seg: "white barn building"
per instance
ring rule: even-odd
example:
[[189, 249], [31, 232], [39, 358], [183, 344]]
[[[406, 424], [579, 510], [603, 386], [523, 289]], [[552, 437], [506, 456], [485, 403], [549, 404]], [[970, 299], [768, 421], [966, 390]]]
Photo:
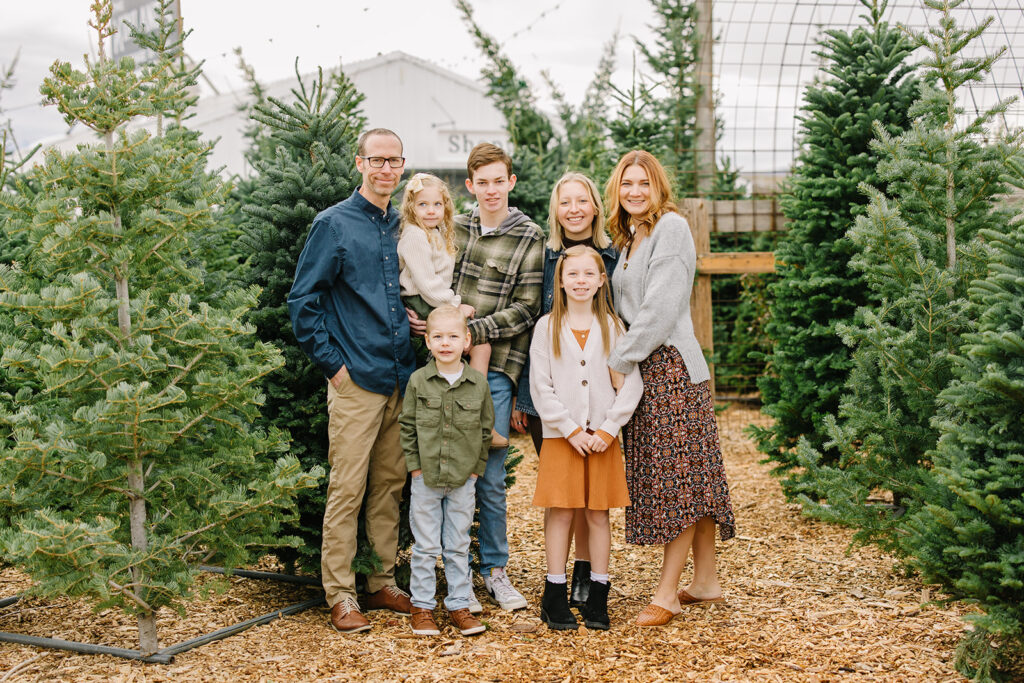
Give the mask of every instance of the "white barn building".
[[[408, 169], [433, 171], [445, 176], [459, 185], [465, 176], [465, 161], [470, 149], [479, 142], [490, 141], [507, 149], [507, 136], [502, 115], [487, 98], [483, 84], [398, 50], [384, 55], [342, 66], [343, 71], [366, 98], [361, 105], [369, 127], [389, 127], [402, 137]], [[213, 168], [224, 167], [224, 174], [246, 176], [254, 172], [245, 161], [246, 140], [242, 133], [249, 123], [245, 106], [249, 96], [234, 92], [201, 98], [187, 124], [208, 140], [218, 140], [210, 157]], [[80, 128], [46, 145], [51, 148], [72, 149], [78, 144], [96, 141], [92, 131]], [[295, 76], [264, 85], [266, 94], [286, 102], [294, 99], [290, 91], [298, 85]], [[316, 73], [304, 75], [303, 80], [308, 86]]]

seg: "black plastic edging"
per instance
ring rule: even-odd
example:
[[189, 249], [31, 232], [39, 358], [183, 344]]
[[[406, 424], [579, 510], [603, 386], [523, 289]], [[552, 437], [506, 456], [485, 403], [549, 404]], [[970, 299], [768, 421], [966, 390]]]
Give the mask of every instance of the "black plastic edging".
[[247, 578], [271, 580], [287, 583], [295, 583], [305, 585], [313, 586], [318, 588], [323, 587], [321, 581], [315, 577], [301, 576], [294, 575], [260, 571], [236, 569], [226, 569], [222, 567], [204, 565], [200, 565], [199, 569], [211, 573], [216, 573], [242, 577]]
[[160, 650], [159, 654], [173, 656], [217, 640], [231, 636], [253, 627], [267, 623], [281, 617], [300, 612], [325, 603], [322, 597], [295, 604], [231, 626], [183, 642]]
[[[72, 651], [87, 654], [104, 654], [151, 663], [172, 664], [175, 655], [269, 622], [281, 617], [293, 614], [324, 604], [324, 597], [319, 597], [280, 609], [162, 649], [151, 655], [144, 655], [137, 650], [33, 636], [0, 631], [0, 642], [8, 642], [31, 646]], [[226, 570], [220, 567], [202, 565], [200, 569], [207, 572], [235, 575], [247, 578], [270, 580], [320, 587], [322, 582], [311, 577], [247, 570]], [[14, 604], [21, 599], [20, 594], [0, 600], [0, 608]]]
[[84, 643], [50, 638], [46, 638], [6, 632], [0, 632], [0, 641], [8, 642], [30, 646], [73, 651], [86, 654], [106, 654], [128, 659], [157, 663], [168, 664], [173, 661], [173, 655], [160, 652], [150, 655], [143, 655], [140, 651], [122, 648]]

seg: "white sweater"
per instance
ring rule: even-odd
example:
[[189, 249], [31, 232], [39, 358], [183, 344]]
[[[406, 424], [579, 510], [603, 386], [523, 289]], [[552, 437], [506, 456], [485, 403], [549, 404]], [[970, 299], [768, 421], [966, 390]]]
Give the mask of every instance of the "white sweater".
[[452, 288], [452, 284], [456, 255], [448, 253], [438, 230], [434, 228], [430, 237], [425, 230], [415, 225], [404, 225], [397, 247], [399, 257], [401, 294], [405, 296], [420, 295], [430, 307], [437, 307], [443, 304], [460, 305], [461, 299]]
[[[642, 396], [643, 387], [638, 368], [634, 367], [626, 376], [624, 384], [617, 393], [612, 386], [600, 326], [595, 318], [593, 322], [583, 350], [566, 324], [560, 332], [561, 354], [557, 359], [553, 357], [549, 327], [552, 317], [548, 314], [541, 317], [535, 325], [530, 350], [530, 388], [532, 401], [542, 422], [544, 438], [569, 437], [577, 428], [601, 430], [615, 437], [631, 416]], [[612, 334], [616, 334], [611, 319], [608, 325]], [[616, 348], [614, 338], [609, 348]]]
[[690, 299], [696, 267], [696, 251], [687, 221], [678, 214], [670, 212], [660, 218], [650, 235], [641, 242], [627, 260], [625, 250], [621, 253], [611, 284], [616, 311], [629, 326], [628, 332], [619, 339], [609, 359], [609, 366], [624, 373], [633, 369], [661, 345], [672, 346], [678, 350], [687, 369], [691, 382], [695, 384], [710, 379], [709, 369], [695, 335], [690, 310]]

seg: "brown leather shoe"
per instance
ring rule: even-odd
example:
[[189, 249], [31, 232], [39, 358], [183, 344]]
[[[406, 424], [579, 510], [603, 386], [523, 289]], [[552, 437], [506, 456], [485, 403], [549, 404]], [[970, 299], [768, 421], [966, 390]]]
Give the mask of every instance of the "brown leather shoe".
[[386, 609], [399, 614], [406, 615], [411, 614], [412, 606], [409, 594], [393, 585], [388, 585], [374, 593], [367, 595], [364, 601], [364, 608], [369, 611], [373, 610]]
[[458, 629], [462, 635], [466, 636], [479, 634], [485, 631], [486, 627], [477, 619], [472, 615], [468, 608], [462, 608], [457, 610], [449, 610], [449, 617], [454, 627]]
[[639, 626], [662, 626], [670, 622], [676, 615], [672, 612], [652, 603], [644, 608], [639, 614], [634, 623]]
[[334, 629], [342, 633], [356, 633], [369, 630], [372, 625], [361, 613], [355, 600], [350, 597], [344, 597], [332, 607], [330, 620]]
[[410, 622], [412, 631], [414, 635], [433, 636], [440, 635], [440, 631], [435, 621], [432, 610], [413, 606], [411, 609], [411, 617]]

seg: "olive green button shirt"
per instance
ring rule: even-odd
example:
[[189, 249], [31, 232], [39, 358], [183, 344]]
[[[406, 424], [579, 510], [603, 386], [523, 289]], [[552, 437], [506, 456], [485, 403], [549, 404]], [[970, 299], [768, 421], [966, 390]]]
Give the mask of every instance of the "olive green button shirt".
[[431, 488], [455, 488], [463, 485], [472, 474], [483, 475], [486, 466], [494, 418], [494, 410], [486, 377], [465, 363], [462, 376], [452, 385], [437, 372], [435, 361], [431, 358], [427, 365], [412, 374], [404, 397], [402, 414], [399, 419], [401, 444], [409, 472], [422, 469], [424, 484]]

